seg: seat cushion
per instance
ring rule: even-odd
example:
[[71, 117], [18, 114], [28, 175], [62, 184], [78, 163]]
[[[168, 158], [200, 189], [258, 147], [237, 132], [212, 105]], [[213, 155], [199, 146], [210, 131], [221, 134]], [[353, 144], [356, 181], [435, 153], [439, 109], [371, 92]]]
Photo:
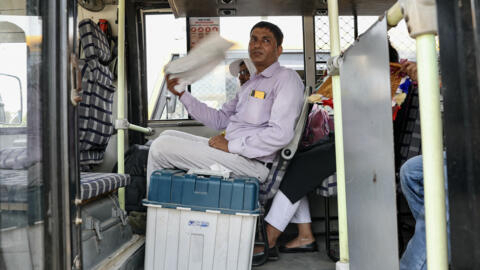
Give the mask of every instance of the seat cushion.
[[[40, 179], [28, 180], [28, 170], [2, 170], [0, 172], [0, 202], [5, 203], [28, 203], [28, 197], [32, 190], [37, 190], [36, 186], [41, 186], [41, 182]], [[130, 183], [130, 176], [125, 174], [105, 173], [81, 173], [81, 199], [84, 200], [90, 199], [117, 189], [121, 187], [124, 187]]]
[[80, 176], [81, 180], [81, 199], [84, 200], [90, 199], [117, 189], [121, 187], [127, 186], [130, 182], [130, 176], [126, 174], [104, 173], [98, 173], [82, 172]]

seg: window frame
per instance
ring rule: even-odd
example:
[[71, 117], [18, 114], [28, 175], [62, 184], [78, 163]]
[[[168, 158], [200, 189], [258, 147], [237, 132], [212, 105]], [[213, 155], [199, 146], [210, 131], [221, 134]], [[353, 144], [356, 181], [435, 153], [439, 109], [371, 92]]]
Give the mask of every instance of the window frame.
[[[144, 95], [144, 104], [146, 104], [147, 110], [147, 120], [148, 126], [204, 126], [199, 121], [193, 120], [188, 113], [188, 119], [149, 119], [148, 116], [148, 101], [147, 64], [146, 23], [145, 25], [147, 15], [163, 15], [174, 14], [171, 8], [165, 7], [154, 7], [146, 8], [141, 8], [139, 11], [139, 15], [141, 22], [141, 32], [142, 42], [141, 46], [142, 50], [141, 64], [142, 74], [145, 74], [142, 79], [141, 86]], [[183, 17], [186, 21], [186, 39], [187, 53], [190, 49], [189, 42], [190, 44], [189, 17]], [[153, 115], [155, 111], [161, 110], [163, 112], [167, 105], [166, 101], [162, 108], [158, 108], [158, 103], [162, 95], [159, 95], [154, 106], [152, 114]], [[190, 84], [187, 89], [189, 92], [191, 91]], [[163, 89], [163, 83], [162, 86]]]

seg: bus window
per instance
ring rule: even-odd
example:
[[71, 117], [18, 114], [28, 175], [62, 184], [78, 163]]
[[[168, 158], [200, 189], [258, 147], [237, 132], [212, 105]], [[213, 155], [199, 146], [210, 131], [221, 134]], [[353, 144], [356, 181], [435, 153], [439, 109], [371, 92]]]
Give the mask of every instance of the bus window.
[[[0, 15], [0, 192], [0, 269], [43, 269], [44, 261], [44, 216], [42, 195], [44, 188], [42, 177], [41, 134], [40, 130], [41, 118], [40, 77], [42, 22], [41, 17], [21, 15], [34, 14], [19, 7], [13, 11], [16, 16], [6, 15]], [[36, 7], [36, 1], [27, 1], [27, 6]]]
[[[328, 16], [315, 16], [315, 40], [317, 64], [316, 69], [321, 76], [317, 78], [320, 82], [326, 73], [326, 63], [330, 56], [330, 38], [329, 31]], [[390, 29], [388, 33], [389, 38], [393, 47], [398, 51], [400, 59], [416, 60], [416, 49], [415, 40], [410, 37], [409, 35], [404, 21], [401, 21], [398, 26]], [[353, 16], [339, 16], [340, 44], [341, 50], [345, 50], [355, 42], [355, 24]], [[360, 35], [366, 31], [379, 19], [375, 16], [358, 16], [357, 19], [358, 35]]]
[[[17, 128], [26, 126], [26, 103], [27, 95], [26, 91], [27, 61], [27, 45], [24, 31], [20, 27], [13, 23], [5, 21], [0, 21], [0, 29], [2, 29], [0, 47], [0, 128]], [[11, 63], [17, 63], [14, 65]]]
[[166, 88], [164, 78], [163, 67], [177, 55], [185, 55], [187, 50], [186, 27], [186, 22], [185, 18], [181, 18], [175, 19], [173, 14], [169, 13], [148, 13], [144, 15], [145, 29], [146, 58], [147, 76], [148, 102], [148, 114], [150, 120], [184, 119], [188, 119], [188, 113], [180, 102], [176, 103], [175, 113], [167, 113], [167, 110], [159, 107], [160, 100], [169, 94]]

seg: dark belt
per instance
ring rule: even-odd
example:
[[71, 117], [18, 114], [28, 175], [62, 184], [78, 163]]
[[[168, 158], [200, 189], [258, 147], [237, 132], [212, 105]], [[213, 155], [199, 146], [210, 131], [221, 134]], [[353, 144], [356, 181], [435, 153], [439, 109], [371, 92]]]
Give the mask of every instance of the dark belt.
[[273, 164], [272, 162], [265, 162], [258, 160], [257, 161], [259, 162], [269, 169], [271, 169]]

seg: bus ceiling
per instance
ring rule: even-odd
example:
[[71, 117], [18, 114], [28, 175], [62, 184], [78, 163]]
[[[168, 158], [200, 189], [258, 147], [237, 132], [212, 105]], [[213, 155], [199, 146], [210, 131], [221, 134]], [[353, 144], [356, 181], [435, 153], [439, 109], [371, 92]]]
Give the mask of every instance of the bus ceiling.
[[[327, 7], [327, 0], [272, 0], [268, 1], [250, 0], [198, 0], [194, 1], [188, 0], [167, 0], [176, 17], [204, 17], [227, 16], [276, 16], [321, 15], [326, 15]], [[397, 0], [339, 0], [339, 11], [340, 15], [380, 15], [390, 8]], [[157, 2], [165, 2], [165, 0]]]

